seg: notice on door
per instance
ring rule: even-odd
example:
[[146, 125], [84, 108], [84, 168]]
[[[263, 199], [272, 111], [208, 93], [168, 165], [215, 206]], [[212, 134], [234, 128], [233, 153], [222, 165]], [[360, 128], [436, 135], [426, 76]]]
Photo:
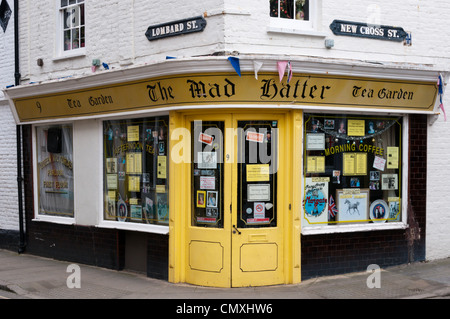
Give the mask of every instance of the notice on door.
[[254, 164], [252, 165], [248, 165], [246, 166], [247, 172], [247, 182], [270, 181], [270, 175], [269, 164]]
[[249, 202], [262, 201], [270, 201], [270, 184], [250, 184], [248, 185], [247, 186], [247, 201]]

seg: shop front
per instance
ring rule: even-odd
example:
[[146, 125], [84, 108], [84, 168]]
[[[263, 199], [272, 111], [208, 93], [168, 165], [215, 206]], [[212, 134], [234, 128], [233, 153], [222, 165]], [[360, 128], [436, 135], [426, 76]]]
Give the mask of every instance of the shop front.
[[[31, 228], [42, 237], [47, 235], [40, 228], [50, 229], [63, 224], [75, 246], [83, 250], [83, 243], [77, 243], [79, 227], [87, 227], [105, 240], [96, 242], [97, 250], [110, 255], [118, 269], [128, 260], [143, 258], [149, 264], [156, 263], [152, 258], [162, 251], [158, 260], [166, 268], [168, 281], [220, 287], [236, 287], [296, 283], [300, 282], [304, 263], [302, 241], [311, 242], [315, 236], [374, 232], [405, 232], [410, 224], [411, 201], [408, 197], [412, 176], [410, 166], [410, 114], [434, 114], [438, 87], [430, 74], [420, 78], [330, 75], [325, 72], [292, 75], [291, 79], [270, 71], [236, 73], [224, 71], [227, 61], [214, 60], [208, 72], [176, 72], [176, 68], [160, 77], [162, 65], [148, 66], [135, 70], [108, 73], [89, 78], [6, 89], [17, 123], [29, 129], [33, 183], [28, 195], [33, 204], [29, 209]], [[140, 234], [148, 234], [146, 248], [138, 250]], [[186, 62], [178, 62], [192, 69], [199, 68]]]

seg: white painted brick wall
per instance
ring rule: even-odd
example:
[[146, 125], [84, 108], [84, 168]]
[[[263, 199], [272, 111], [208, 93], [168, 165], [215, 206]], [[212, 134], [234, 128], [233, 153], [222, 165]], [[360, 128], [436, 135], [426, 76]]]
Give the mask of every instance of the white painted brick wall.
[[[17, 171], [16, 140], [16, 126], [8, 104], [5, 99], [2, 91], [6, 86], [14, 84], [14, 16], [12, 16], [5, 32], [0, 28], [0, 195], [0, 230], [19, 230], [18, 217]], [[13, 10], [13, 1], [9, 0], [8, 3]]]

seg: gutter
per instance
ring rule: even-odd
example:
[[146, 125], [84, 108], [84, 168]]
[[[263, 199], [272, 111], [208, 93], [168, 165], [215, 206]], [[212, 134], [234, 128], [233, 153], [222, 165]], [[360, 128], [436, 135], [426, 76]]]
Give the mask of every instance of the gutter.
[[[18, 252], [19, 254], [24, 252], [26, 247], [25, 240], [24, 220], [23, 201], [23, 196], [22, 189], [23, 185], [22, 168], [22, 157], [21, 138], [22, 129], [21, 125], [16, 125], [17, 155], [17, 172], [18, 194], [19, 222], [19, 241]], [[16, 87], [20, 85], [20, 79], [21, 77], [19, 65], [19, 23], [18, 19], [19, 7], [18, 0], [14, 0], [14, 39], [15, 61], [15, 71], [14, 75]]]

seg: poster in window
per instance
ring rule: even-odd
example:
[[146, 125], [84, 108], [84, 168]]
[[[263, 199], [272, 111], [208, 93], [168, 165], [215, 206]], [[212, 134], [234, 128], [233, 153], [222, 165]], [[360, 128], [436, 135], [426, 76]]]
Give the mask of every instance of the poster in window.
[[169, 220], [168, 200], [167, 193], [158, 193], [156, 194], [157, 208], [157, 213], [158, 223], [167, 224], [168, 224]]
[[307, 173], [324, 173], [325, 171], [325, 156], [308, 156], [307, 159]]
[[206, 196], [206, 191], [197, 191], [196, 202], [196, 206], [200, 208], [205, 208], [206, 206], [205, 198]]
[[305, 224], [313, 224], [328, 223], [328, 213], [327, 215], [328, 207], [328, 181], [316, 180], [312, 178], [305, 178], [305, 190], [303, 204], [304, 212], [303, 217]]
[[382, 178], [381, 176], [382, 182], [382, 190], [397, 190], [398, 188], [398, 175], [396, 174], [382, 174]]
[[360, 189], [356, 188], [354, 189], [338, 189], [336, 194], [338, 211], [337, 220], [340, 222], [365, 222], [368, 220], [369, 200], [369, 189]]
[[389, 221], [399, 221], [400, 213], [400, 198], [398, 197], [390, 197], [388, 198], [389, 212]]
[[324, 150], [325, 148], [325, 134], [323, 133], [310, 133], [306, 134], [306, 149], [309, 150]]
[[343, 176], [367, 175], [367, 153], [349, 152], [344, 152], [343, 155]]
[[208, 191], [207, 194], [207, 207], [212, 207], [216, 208], [217, 206], [218, 196], [218, 192], [216, 191]]
[[348, 126], [347, 131], [348, 136], [365, 136], [365, 120], [351, 120], [349, 119], [347, 123]]
[[215, 152], [198, 152], [197, 158], [198, 168], [201, 169], [217, 169], [217, 153]]
[[158, 165], [157, 177], [161, 179], [166, 179], [167, 177], [167, 157], [165, 156], [158, 156], [158, 161], [157, 159]]
[[399, 147], [387, 147], [387, 168], [390, 169], [398, 169], [399, 157]]
[[378, 199], [373, 202], [370, 206], [370, 210], [369, 211], [370, 215], [370, 219], [375, 223], [385, 223], [389, 216], [388, 204], [384, 200]]

